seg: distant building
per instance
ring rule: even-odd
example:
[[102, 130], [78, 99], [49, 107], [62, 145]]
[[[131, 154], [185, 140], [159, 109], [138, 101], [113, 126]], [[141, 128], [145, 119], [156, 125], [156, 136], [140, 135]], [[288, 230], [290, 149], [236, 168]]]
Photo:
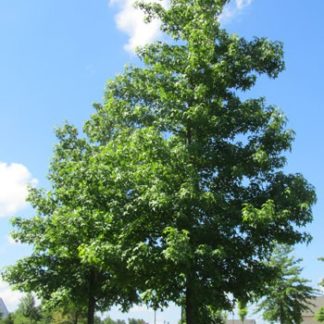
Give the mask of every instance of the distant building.
[[0, 298], [0, 312], [2, 316], [3, 317], [7, 317], [9, 313], [5, 304], [1, 297]]
[[313, 305], [314, 306], [310, 306], [311, 311], [307, 311], [303, 313], [303, 324], [318, 324], [319, 322], [315, 320], [315, 315], [319, 310], [322, 307], [324, 307], [324, 296], [320, 296], [311, 300], [311, 302]]
[[252, 319], [246, 319], [248, 320], [244, 320], [243, 322], [240, 320], [228, 320], [227, 319], [226, 324], [256, 324], [256, 321]]

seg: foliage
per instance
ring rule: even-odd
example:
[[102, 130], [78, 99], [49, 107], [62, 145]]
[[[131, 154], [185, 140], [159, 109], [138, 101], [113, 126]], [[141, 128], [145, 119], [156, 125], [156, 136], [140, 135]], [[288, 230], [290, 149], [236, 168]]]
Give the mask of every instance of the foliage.
[[[54, 324], [66, 323], [67, 324], [69, 323], [74, 324], [79, 323], [81, 324], [86, 323], [87, 315], [86, 309], [78, 306], [70, 301], [66, 301], [66, 303], [60, 307], [50, 308], [48, 302], [46, 305], [51, 318], [51, 322]], [[95, 319], [95, 324], [96, 322], [96, 317]]]
[[245, 320], [248, 313], [248, 311], [247, 304], [245, 302], [239, 301], [238, 304], [238, 314], [239, 318], [242, 322], [243, 323], [244, 323], [244, 319]]
[[294, 133], [286, 129], [286, 119], [276, 107], [267, 105], [264, 98], [244, 99], [240, 94], [251, 89], [261, 73], [274, 79], [284, 68], [282, 44], [261, 37], [249, 41], [221, 30], [218, 18], [226, 1], [222, 0], [172, 0], [168, 9], [157, 3], [139, 3], [149, 20], [159, 17], [163, 31], [173, 40], [169, 43], [157, 42], [138, 50], [145, 67], [127, 67], [123, 73], [108, 83], [104, 103], [95, 105], [96, 111], [84, 128], [85, 138], [80, 139], [75, 128], [67, 125], [58, 131], [59, 141], [50, 171], [51, 192], [32, 189], [29, 199], [36, 210], [36, 216], [27, 220], [15, 219], [16, 239], [34, 246], [33, 254], [7, 270], [4, 278], [24, 291], [36, 291], [41, 298], [61, 301], [66, 297], [87, 308], [93, 319], [94, 309], [106, 309], [117, 302], [125, 309], [140, 299], [154, 308], [164, 307], [171, 301], [184, 306], [187, 324], [203, 324], [217, 318], [217, 310], [232, 309], [236, 300], [249, 300], [253, 292], [259, 292], [273, 277], [271, 266], [265, 263], [277, 242], [291, 245], [309, 240], [310, 236], [301, 229], [312, 220], [311, 206], [315, 201], [315, 191], [300, 174], [285, 174], [283, 170], [286, 160], [283, 153], [291, 148]]
[[[31, 323], [40, 324], [87, 324], [87, 317], [85, 312], [78, 309], [71, 302], [63, 308], [51, 309], [50, 311], [47, 307], [47, 304], [38, 306], [37, 308], [38, 316], [36, 320], [30, 318], [30, 312], [32, 309], [30, 301], [30, 296], [26, 295], [23, 299], [18, 308], [15, 312], [11, 313], [5, 318], [0, 319], [0, 324], [33, 324]], [[111, 319], [109, 316], [105, 319], [101, 319], [95, 315], [94, 322], [96, 324], [126, 324], [126, 321], [118, 319], [116, 320]], [[147, 324], [144, 320], [140, 319], [136, 319], [130, 318], [128, 320], [128, 324]], [[23, 314], [22, 310], [27, 311], [27, 313]], [[34, 310], [31, 312], [34, 313]]]
[[143, 321], [145, 320], [137, 319], [129, 318], [128, 320], [128, 324], [147, 324], [147, 322]]
[[8, 314], [8, 316], [4, 318], [1, 318], [0, 320], [0, 324], [15, 324], [13, 320], [12, 314]]
[[[284, 153], [292, 148], [293, 132], [286, 129], [286, 118], [276, 107], [266, 104], [265, 98], [243, 99], [242, 93], [251, 89], [261, 73], [275, 79], [284, 68], [282, 44], [258, 37], [249, 41], [222, 30], [217, 19], [227, 1], [173, 0], [167, 9], [158, 4], [139, 3], [149, 20], [158, 17], [162, 23], [162, 30], [174, 41], [154, 43], [138, 50], [138, 54], [144, 63], [144, 67], [127, 67], [123, 73], [108, 83], [104, 102], [95, 106], [96, 111], [85, 127], [86, 135], [99, 147], [92, 161], [96, 169], [92, 200], [98, 197], [110, 212], [120, 231], [117, 249], [133, 275], [134, 282], [143, 300], [155, 308], [165, 306], [170, 300], [185, 307], [187, 323], [203, 324], [210, 307], [223, 310], [232, 309], [236, 300], [249, 300], [253, 292], [260, 292], [265, 284], [273, 279], [272, 268], [264, 262], [270, 255], [277, 242], [292, 245], [299, 242], [309, 242], [310, 236], [301, 229], [312, 220], [311, 206], [315, 201], [315, 191], [300, 174], [287, 174], [283, 171], [286, 161]], [[108, 251], [105, 236], [100, 236], [92, 246], [88, 245], [87, 252], [96, 256], [95, 262], [103, 265]]]
[[85, 173], [90, 172], [87, 165], [91, 152], [91, 147], [83, 139], [78, 139], [77, 130], [68, 124], [57, 131], [59, 142], [55, 149], [54, 155], [51, 166], [49, 178], [52, 184], [52, 190], [48, 192], [39, 189], [31, 188], [28, 199], [36, 211], [36, 216], [26, 219], [16, 218], [12, 221], [16, 229], [12, 236], [23, 243], [32, 244], [33, 248], [32, 255], [18, 261], [14, 266], [8, 267], [4, 274], [5, 279], [19, 289], [27, 292], [34, 291], [40, 299], [48, 301], [50, 307], [55, 308], [61, 305], [66, 305], [71, 299], [81, 309], [87, 309], [89, 323], [93, 323], [95, 310], [106, 310], [114, 303], [119, 303], [125, 309], [138, 297], [133, 287], [127, 285], [127, 274], [121, 269], [125, 268], [117, 258], [112, 258], [103, 266], [94, 264], [93, 255], [87, 252], [84, 247], [92, 244], [98, 236], [105, 235], [107, 245], [109, 236], [113, 238], [113, 234], [109, 227], [104, 226], [111, 216], [87, 202], [87, 186]]
[[272, 322], [277, 321], [282, 324], [298, 324], [302, 322], [302, 312], [309, 310], [312, 304], [312, 300], [315, 296], [316, 290], [306, 284], [310, 281], [300, 277], [302, 269], [299, 265], [301, 260], [290, 256], [292, 249], [287, 246], [279, 246], [275, 251], [269, 263], [277, 274], [277, 278], [268, 286], [265, 289], [265, 296], [258, 306], [258, 311], [263, 311], [263, 315], [264, 319]]
[[105, 324], [126, 324], [126, 322], [122, 320], [118, 320], [116, 321], [112, 319], [109, 317], [108, 317], [104, 319], [102, 323]]
[[[18, 306], [17, 314], [21, 315], [21, 317], [26, 319], [26, 322], [31, 323], [36, 323], [40, 321], [41, 317], [41, 313], [40, 308], [36, 306], [36, 303], [34, 298], [32, 294], [28, 292], [28, 294], [22, 297]], [[22, 322], [25, 322], [25, 320], [22, 319]]]
[[[102, 322], [102, 324], [125, 324], [127, 323], [123, 320], [114, 320], [109, 317], [106, 317]], [[128, 324], [146, 324], [148, 323], [141, 319], [128, 318]]]
[[315, 317], [318, 322], [324, 322], [324, 307], [321, 307], [317, 313], [316, 313]]

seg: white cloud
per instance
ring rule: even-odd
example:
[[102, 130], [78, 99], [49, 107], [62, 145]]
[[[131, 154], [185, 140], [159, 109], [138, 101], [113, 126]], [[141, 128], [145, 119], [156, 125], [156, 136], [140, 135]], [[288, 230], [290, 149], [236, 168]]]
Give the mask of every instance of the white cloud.
[[34, 186], [37, 182], [37, 180], [33, 178], [29, 171], [24, 165], [15, 163], [9, 164], [0, 162], [0, 217], [12, 216], [18, 211], [26, 207], [27, 186], [30, 184]]
[[142, 312], [152, 312], [151, 308], [150, 310], [146, 305], [137, 305], [133, 306], [130, 310], [130, 311], [135, 313]]
[[241, 12], [248, 6], [252, 4], [253, 0], [234, 0], [236, 1], [232, 1], [227, 5], [226, 5], [219, 19], [223, 23], [227, 22], [231, 20]]
[[253, 0], [236, 0], [236, 6], [238, 10], [242, 10], [245, 7], [251, 4]]
[[[155, 19], [149, 23], [144, 23], [144, 16], [143, 12], [139, 9], [134, 8], [134, 4], [136, 3], [136, 0], [111, 0], [110, 3], [113, 4], [117, 4], [120, 8], [120, 10], [117, 14], [115, 18], [118, 29], [119, 29], [129, 35], [129, 42], [123, 47], [129, 52], [134, 52], [136, 47], [145, 45], [156, 40], [161, 36], [160, 27], [160, 22]], [[166, 7], [169, 0], [163, 0], [159, 2]]]
[[[117, 28], [128, 35], [129, 39], [127, 43], [124, 47], [126, 51], [133, 53], [136, 47], [145, 45], [158, 39], [161, 37], [160, 22], [156, 19], [148, 24], [144, 22], [144, 13], [139, 9], [134, 8], [135, 0], [110, 0], [110, 4], [119, 6], [120, 10], [115, 17]], [[224, 10], [220, 18], [221, 22], [225, 22], [230, 20], [234, 17], [246, 7], [251, 4], [253, 0], [234, 0], [229, 5], [225, 6]], [[143, 0], [145, 1], [152, 2], [156, 1], [167, 7], [170, 0]]]
[[3, 281], [0, 281], [0, 296], [3, 300], [9, 311], [10, 312], [14, 311], [17, 307], [21, 298], [23, 295], [23, 293], [17, 291], [13, 291], [10, 287], [9, 284]]

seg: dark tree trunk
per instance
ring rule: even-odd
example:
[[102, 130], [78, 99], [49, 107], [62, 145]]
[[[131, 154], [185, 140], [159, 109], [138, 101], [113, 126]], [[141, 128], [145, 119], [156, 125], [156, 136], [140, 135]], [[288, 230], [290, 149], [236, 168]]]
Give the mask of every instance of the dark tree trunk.
[[88, 311], [87, 320], [87, 324], [94, 324], [95, 307], [95, 300], [94, 296], [89, 296], [88, 305]]
[[94, 318], [96, 305], [95, 292], [96, 277], [95, 270], [92, 268], [90, 271], [89, 275], [89, 279], [88, 298], [88, 307], [87, 320], [87, 324], [94, 324]]
[[74, 317], [73, 324], [78, 324], [78, 318], [79, 316], [78, 311], [76, 311]]
[[185, 311], [186, 323], [189, 324], [198, 324], [195, 319], [196, 315], [195, 308], [195, 304], [193, 300], [193, 293], [191, 283], [191, 281], [188, 277], [187, 279], [187, 283], [185, 299]]

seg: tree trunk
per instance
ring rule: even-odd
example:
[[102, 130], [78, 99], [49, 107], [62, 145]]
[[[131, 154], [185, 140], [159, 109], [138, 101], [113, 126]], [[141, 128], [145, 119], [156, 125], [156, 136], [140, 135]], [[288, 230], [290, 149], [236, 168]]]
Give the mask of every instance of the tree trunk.
[[94, 318], [96, 305], [95, 294], [94, 292], [95, 288], [95, 283], [96, 285], [95, 278], [96, 280], [95, 270], [92, 268], [90, 271], [89, 275], [89, 279], [88, 298], [88, 305], [87, 320], [87, 324], [94, 324]]
[[95, 298], [93, 296], [89, 296], [88, 307], [87, 324], [94, 324], [95, 307]]
[[186, 324], [198, 324], [195, 317], [196, 317], [196, 313], [195, 308], [196, 306], [193, 300], [194, 294], [193, 296], [192, 286], [190, 278], [187, 277], [186, 293], [185, 298], [185, 310]]
[[73, 324], [78, 324], [78, 316], [79, 318], [78, 314], [79, 316], [78, 311], [76, 311], [74, 315], [74, 317]]

